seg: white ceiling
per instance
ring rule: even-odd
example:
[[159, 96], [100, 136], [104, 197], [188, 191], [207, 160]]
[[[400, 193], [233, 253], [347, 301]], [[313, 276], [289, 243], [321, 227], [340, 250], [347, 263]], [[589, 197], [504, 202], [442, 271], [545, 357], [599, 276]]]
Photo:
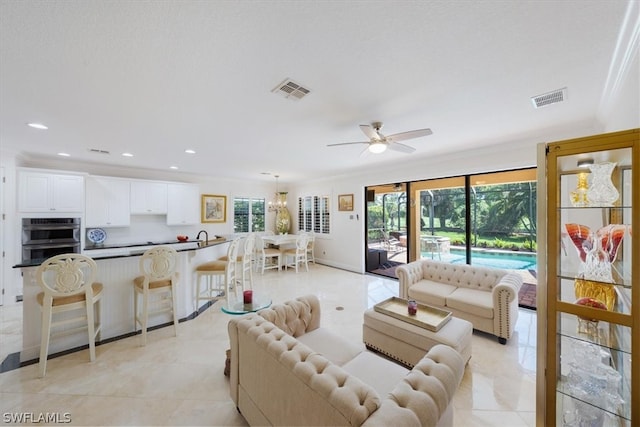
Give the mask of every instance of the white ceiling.
[[[597, 122], [629, 1], [349, 1], [1, 1], [0, 141], [3, 149], [19, 152], [27, 158], [55, 157], [57, 152], [69, 152], [71, 160], [165, 170], [174, 165], [184, 172], [247, 179], [270, 179], [260, 172], [279, 174], [284, 182], [347, 173], [461, 150], [534, 138], [550, 129], [568, 130], [580, 123]], [[366, 140], [358, 125], [382, 120], [385, 134], [429, 127], [434, 135], [406, 142], [418, 150], [411, 155], [388, 151], [380, 155], [359, 156], [363, 146], [326, 147], [327, 144]], [[292, 101], [270, 91], [287, 76], [312, 90], [303, 100]], [[534, 110], [530, 97], [567, 87], [568, 101]], [[50, 127], [46, 132], [27, 128], [26, 122], [41, 122]], [[90, 149], [107, 150], [110, 154], [91, 154]], [[196, 156], [183, 153], [186, 148], [197, 150]], [[123, 158], [121, 152], [132, 152], [135, 157]]]

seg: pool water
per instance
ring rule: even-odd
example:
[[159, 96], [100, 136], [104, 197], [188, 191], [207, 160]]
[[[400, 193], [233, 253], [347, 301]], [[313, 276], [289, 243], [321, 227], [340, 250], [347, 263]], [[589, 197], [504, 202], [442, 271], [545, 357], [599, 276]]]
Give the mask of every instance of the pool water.
[[[535, 253], [517, 253], [481, 251], [472, 251], [472, 265], [486, 267], [514, 270], [532, 270], [537, 271], [537, 261]], [[445, 253], [441, 254], [441, 261], [457, 264], [466, 264], [466, 255], [464, 250], [456, 249], [452, 248], [449, 254]], [[423, 252], [421, 258], [431, 258], [431, 252]], [[438, 260], [437, 255], [433, 259]]]

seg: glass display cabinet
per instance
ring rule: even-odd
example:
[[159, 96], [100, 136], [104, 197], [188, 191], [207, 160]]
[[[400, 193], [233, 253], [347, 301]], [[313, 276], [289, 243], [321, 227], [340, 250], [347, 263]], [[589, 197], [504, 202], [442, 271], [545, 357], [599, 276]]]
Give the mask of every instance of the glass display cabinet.
[[556, 426], [640, 426], [640, 242], [640, 129], [545, 144], [539, 151], [539, 180], [546, 192], [540, 191], [539, 220], [545, 219], [539, 230], [539, 277], [543, 276], [541, 294], [546, 300], [543, 310], [537, 313], [544, 318], [538, 325], [545, 340], [538, 342], [538, 356], [543, 358], [544, 370], [538, 369], [539, 396], [545, 404], [538, 406], [538, 425]]

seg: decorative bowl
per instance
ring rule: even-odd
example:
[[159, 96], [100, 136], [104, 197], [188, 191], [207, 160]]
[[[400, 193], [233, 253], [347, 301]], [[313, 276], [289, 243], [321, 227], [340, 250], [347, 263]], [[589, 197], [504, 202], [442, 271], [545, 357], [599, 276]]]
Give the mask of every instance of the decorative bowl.
[[177, 238], [178, 241], [182, 242], [186, 242], [188, 240], [188, 236], [180, 235], [178, 235]]
[[[587, 297], [583, 297], [576, 300], [575, 304], [579, 305], [586, 306], [598, 309], [607, 310], [607, 306], [601, 301], [594, 298]], [[596, 319], [591, 319], [581, 316], [579, 316], [581, 319], [595, 322], [599, 321]]]

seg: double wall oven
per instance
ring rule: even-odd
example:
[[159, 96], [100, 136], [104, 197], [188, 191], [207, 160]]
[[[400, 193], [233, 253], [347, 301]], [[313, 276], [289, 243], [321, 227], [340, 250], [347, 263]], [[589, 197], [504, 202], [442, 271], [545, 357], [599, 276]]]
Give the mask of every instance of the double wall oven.
[[80, 253], [81, 237], [81, 218], [22, 218], [22, 263], [28, 263], [41, 262], [53, 256], [65, 253]]

